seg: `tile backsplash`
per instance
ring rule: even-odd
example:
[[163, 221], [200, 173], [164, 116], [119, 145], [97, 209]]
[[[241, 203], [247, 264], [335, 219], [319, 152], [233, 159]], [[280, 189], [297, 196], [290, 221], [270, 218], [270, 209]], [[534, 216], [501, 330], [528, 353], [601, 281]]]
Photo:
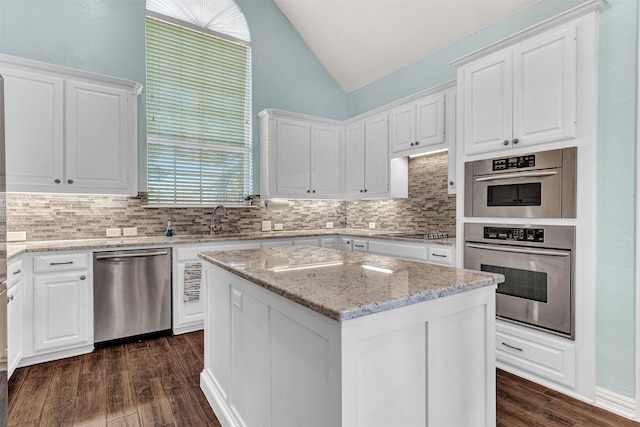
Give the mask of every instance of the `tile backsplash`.
[[[447, 152], [409, 160], [409, 199], [354, 201], [288, 201], [288, 206], [280, 211], [273, 211], [260, 207], [227, 208], [228, 218], [223, 220], [223, 232], [228, 233], [252, 232], [261, 230], [261, 221], [266, 220], [283, 224], [284, 230], [323, 229], [326, 222], [333, 222], [335, 228], [349, 227], [366, 229], [369, 222], [376, 222], [376, 230], [407, 232], [427, 231], [433, 233], [455, 233], [455, 196], [447, 195]], [[167, 222], [171, 221], [176, 234], [208, 234], [213, 208], [145, 208], [146, 201], [143, 193], [140, 197], [52, 194], [8, 193], [7, 198], [7, 231], [27, 231], [27, 240], [50, 240], [105, 237], [106, 228], [137, 227], [139, 236], [161, 235], [165, 230]]]

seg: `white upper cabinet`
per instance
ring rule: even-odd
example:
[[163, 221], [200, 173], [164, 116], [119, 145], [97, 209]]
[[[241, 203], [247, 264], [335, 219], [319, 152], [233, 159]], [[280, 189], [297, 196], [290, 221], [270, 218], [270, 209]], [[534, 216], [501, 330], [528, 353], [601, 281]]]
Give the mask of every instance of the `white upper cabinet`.
[[[335, 124], [286, 116], [282, 117], [276, 115], [271, 117], [261, 116], [261, 128], [262, 194], [267, 194], [273, 198], [315, 199], [332, 199], [341, 197], [341, 189], [342, 127]], [[270, 145], [268, 148], [262, 144]], [[270, 137], [265, 136], [270, 133]]]
[[432, 95], [398, 107], [392, 110], [390, 114], [390, 138], [392, 157], [414, 154], [420, 154], [447, 148], [445, 137], [445, 94]]
[[350, 125], [345, 128], [345, 192], [346, 196], [350, 196], [357, 197], [364, 193], [365, 183], [365, 129], [364, 120]]
[[7, 187], [9, 191], [29, 192], [112, 194], [137, 195], [137, 99], [141, 86], [137, 83], [3, 55], [0, 67], [5, 83]]
[[462, 66], [458, 71], [459, 89], [462, 89], [463, 115], [462, 136], [466, 155], [573, 138], [576, 134], [576, 26], [566, 26], [542, 34]]
[[364, 185], [364, 198], [389, 195], [391, 198], [396, 196], [390, 193], [390, 162], [388, 152], [388, 117], [386, 113], [365, 120], [365, 146], [364, 169], [365, 174]]

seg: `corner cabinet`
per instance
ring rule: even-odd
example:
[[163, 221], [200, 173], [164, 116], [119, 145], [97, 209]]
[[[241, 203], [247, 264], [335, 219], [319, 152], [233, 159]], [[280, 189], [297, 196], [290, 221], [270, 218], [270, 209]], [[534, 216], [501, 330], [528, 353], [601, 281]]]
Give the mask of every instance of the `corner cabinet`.
[[568, 139], [576, 138], [576, 82], [578, 78], [576, 65], [577, 57], [577, 23], [569, 23], [459, 66], [458, 71], [458, 85], [462, 105], [459, 114], [463, 124], [461, 128], [465, 154], [474, 154]]
[[142, 87], [138, 83], [3, 55], [0, 58], [0, 70], [5, 82], [7, 185], [8, 191], [23, 192], [112, 194], [137, 195], [137, 99]]

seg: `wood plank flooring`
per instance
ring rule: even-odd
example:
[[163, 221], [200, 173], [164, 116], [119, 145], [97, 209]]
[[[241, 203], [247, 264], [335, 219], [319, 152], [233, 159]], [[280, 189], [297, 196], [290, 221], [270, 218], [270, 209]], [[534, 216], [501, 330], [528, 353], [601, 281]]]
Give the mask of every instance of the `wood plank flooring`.
[[[199, 387], [199, 374], [203, 368], [203, 332], [158, 338], [97, 350], [90, 354], [33, 366], [16, 370], [9, 383], [9, 427], [33, 426], [100, 426], [104, 427], [167, 426], [183, 427], [220, 426]], [[505, 372], [497, 370], [497, 427], [550, 427], [557, 426], [594, 427], [640, 427], [640, 423], [636, 423]]]

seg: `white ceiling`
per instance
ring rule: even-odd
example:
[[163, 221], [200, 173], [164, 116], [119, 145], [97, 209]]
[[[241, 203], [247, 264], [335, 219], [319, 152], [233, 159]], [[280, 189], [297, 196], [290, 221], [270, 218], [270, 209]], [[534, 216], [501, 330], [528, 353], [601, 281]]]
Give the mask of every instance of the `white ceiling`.
[[289, 20], [332, 77], [345, 92], [349, 93], [408, 65], [450, 43], [516, 13], [541, 0], [273, 0]]

